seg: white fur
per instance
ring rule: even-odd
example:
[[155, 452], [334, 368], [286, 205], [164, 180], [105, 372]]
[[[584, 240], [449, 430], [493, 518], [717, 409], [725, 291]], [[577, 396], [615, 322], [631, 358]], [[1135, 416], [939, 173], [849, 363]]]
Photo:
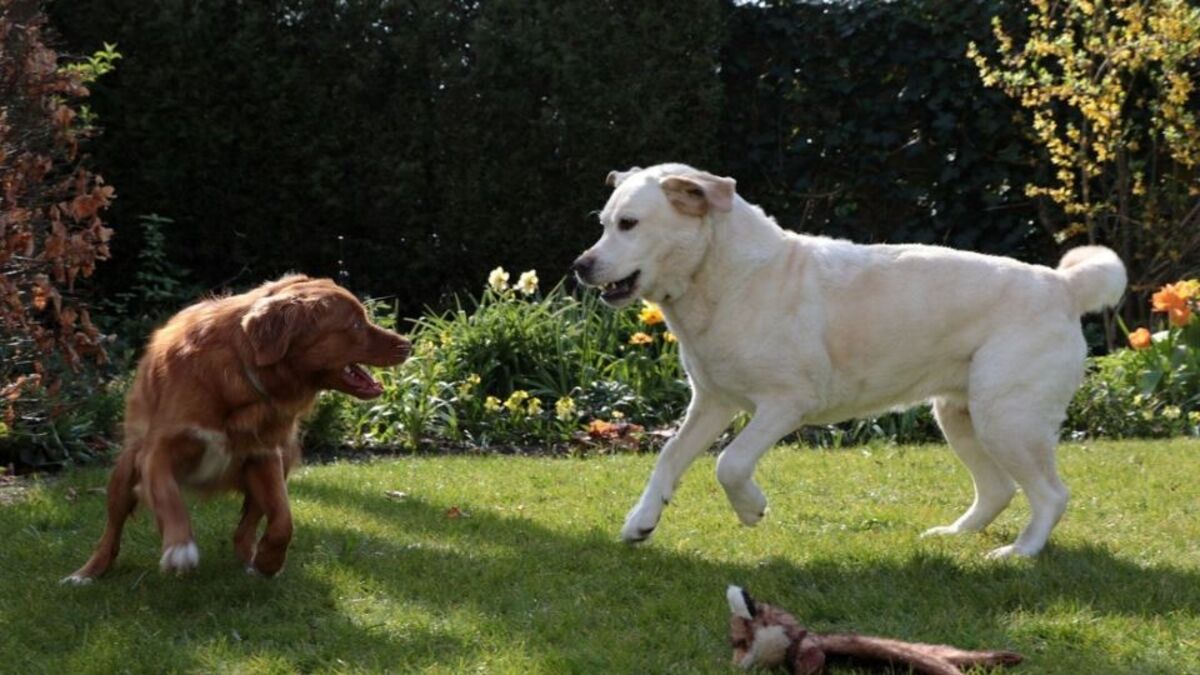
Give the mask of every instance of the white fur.
[[199, 553], [198, 548], [194, 541], [189, 541], [185, 544], [169, 546], [164, 552], [160, 560], [160, 569], [164, 572], [183, 572], [197, 567], [199, 563]]
[[73, 574], [59, 580], [61, 585], [72, 585], [79, 586], [91, 584], [94, 580], [90, 577], [88, 577], [77, 574]]
[[224, 433], [200, 427], [191, 427], [188, 432], [195, 438], [204, 443], [205, 451], [197, 465], [187, 477], [186, 482], [191, 485], [203, 485], [219, 479], [229, 466], [232, 458], [228, 446], [228, 438]]
[[751, 620], [753, 617], [746, 605], [742, 589], [731, 584], [727, 589], [727, 599], [732, 613], [746, 620]]
[[744, 670], [755, 666], [772, 667], [782, 664], [785, 659], [787, 650], [791, 644], [783, 626], [774, 625], [755, 629], [754, 638], [750, 648], [739, 664]]
[[[1086, 351], [1079, 320], [1081, 313], [1116, 303], [1125, 285], [1124, 267], [1110, 250], [1095, 246], [1068, 252], [1058, 270], [1001, 257], [920, 245], [867, 245], [785, 232], [759, 208], [735, 195], [728, 212], [713, 208], [700, 217], [674, 209], [661, 185], [672, 175], [726, 182], [681, 164], [655, 166], [623, 175], [601, 214], [604, 235], [586, 254], [593, 263], [588, 281], [598, 287], [639, 271], [636, 295], [660, 303], [669, 328], [677, 337], [694, 396], [679, 432], [664, 448], [641, 499], [628, 516], [621, 535], [628, 541], [641, 541], [653, 531], [685, 468], [719, 436], [739, 409], [753, 413], [751, 422], [720, 456], [716, 474], [741, 522], [753, 526], [764, 514], [767, 500], [752, 479], [756, 462], [776, 441], [803, 424], [825, 424], [930, 400], [951, 445], [973, 475], [976, 501], [954, 524], [931, 530], [931, 534], [978, 531], [1006, 507], [1019, 484], [1031, 504], [1032, 518], [1013, 545], [995, 550], [997, 556], [1038, 553], [1066, 506], [1067, 491], [1055, 471], [1055, 445], [1066, 406], [1082, 378]], [[618, 221], [636, 218], [635, 227], [621, 231]]]

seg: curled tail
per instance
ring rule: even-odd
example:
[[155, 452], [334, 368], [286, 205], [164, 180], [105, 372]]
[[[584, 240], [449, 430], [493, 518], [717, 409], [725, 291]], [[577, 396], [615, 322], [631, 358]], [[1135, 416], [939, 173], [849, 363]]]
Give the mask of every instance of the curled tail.
[[1113, 306], [1120, 300], [1126, 287], [1127, 279], [1125, 267], [1114, 251], [1108, 248], [1100, 246], [1085, 246], [1070, 249], [1062, 258], [1056, 271], [1064, 278], [1079, 314], [1097, 312], [1104, 308]]

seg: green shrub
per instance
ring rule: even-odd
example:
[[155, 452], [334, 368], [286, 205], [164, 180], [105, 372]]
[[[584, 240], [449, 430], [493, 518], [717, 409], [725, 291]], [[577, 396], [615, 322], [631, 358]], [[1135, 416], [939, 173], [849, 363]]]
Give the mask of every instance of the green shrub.
[[[353, 442], [369, 445], [396, 445], [411, 448], [433, 443], [467, 444], [478, 448], [568, 443], [590, 420], [634, 421], [643, 426], [658, 426], [677, 419], [688, 401], [688, 390], [672, 337], [652, 310], [633, 308], [614, 312], [600, 306], [595, 294], [572, 295], [561, 282], [544, 294], [538, 290], [535, 274], [510, 288], [497, 271], [492, 285], [469, 303], [457, 302], [453, 310], [417, 319], [412, 334], [414, 354], [402, 368], [377, 373], [386, 393], [372, 404], [341, 403], [339, 416], [321, 408], [339, 406], [334, 400], [319, 406], [316, 417], [326, 429], [335, 418], [344, 423]], [[377, 305], [373, 309], [381, 325], [395, 325], [394, 313]]]
[[1114, 438], [1133, 437], [1161, 437], [1185, 434], [1200, 435], [1200, 319], [1195, 318], [1200, 306], [1200, 282], [1194, 280], [1166, 286], [1153, 296], [1154, 312], [1168, 312], [1167, 326], [1152, 335], [1146, 327], [1127, 333], [1131, 347], [1092, 360], [1089, 375], [1076, 395], [1069, 411], [1067, 428], [1077, 435]]

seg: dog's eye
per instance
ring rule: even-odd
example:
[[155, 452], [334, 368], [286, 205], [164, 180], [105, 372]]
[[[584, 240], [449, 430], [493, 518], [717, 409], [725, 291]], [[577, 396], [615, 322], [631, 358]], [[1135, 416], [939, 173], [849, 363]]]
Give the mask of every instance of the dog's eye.
[[352, 328], [356, 331], [361, 331], [365, 329], [366, 325], [364, 320], [360, 319], [356, 319], [353, 324]]
[[622, 231], [627, 231], [633, 228], [638, 224], [638, 220], [634, 218], [625, 217], [618, 219], [618, 228]]

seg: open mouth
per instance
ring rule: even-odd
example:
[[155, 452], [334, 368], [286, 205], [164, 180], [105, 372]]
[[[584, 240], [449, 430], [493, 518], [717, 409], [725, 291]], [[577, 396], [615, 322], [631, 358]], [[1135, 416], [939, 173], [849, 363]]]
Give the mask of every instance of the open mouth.
[[383, 386], [373, 378], [364, 367], [358, 364], [349, 364], [341, 372], [341, 377], [347, 388], [346, 392], [360, 399], [373, 399], [383, 394]]
[[601, 291], [601, 298], [607, 302], [614, 302], [623, 300], [633, 295], [640, 270], [638, 270], [626, 277], [614, 282], [603, 285]]

